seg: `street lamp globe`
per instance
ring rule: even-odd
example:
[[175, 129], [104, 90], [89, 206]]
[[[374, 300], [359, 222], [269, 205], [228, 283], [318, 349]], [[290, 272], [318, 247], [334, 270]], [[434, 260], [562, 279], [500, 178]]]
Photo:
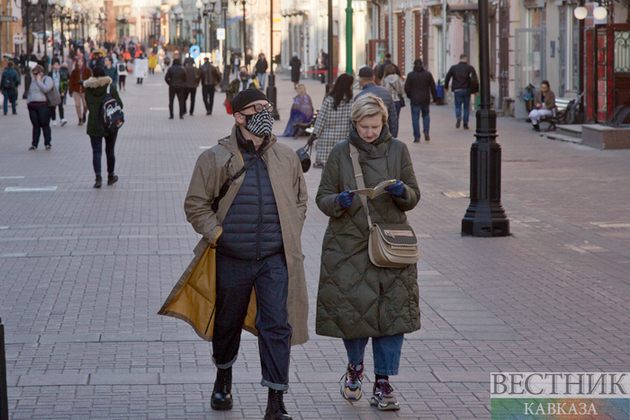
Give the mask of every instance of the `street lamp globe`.
[[164, 14], [168, 13], [170, 9], [170, 5], [168, 4], [162, 4], [160, 7], [162, 11]]
[[606, 8], [601, 6], [597, 6], [593, 11], [593, 15], [595, 19], [602, 20], [606, 19], [608, 12]]
[[77, 4], [74, 4], [73, 8], [72, 8], [74, 12], [78, 12], [79, 10], [79, 8]]
[[580, 20], [584, 20], [587, 17], [588, 13], [586, 7], [582, 7], [577, 7], [574, 11], [574, 15], [576, 19]]
[[29, 2], [33, 5], [37, 5], [38, 4], [38, 0], [31, 0], [31, 2]]
[[209, 3], [213, 5], [213, 7], [216, 3], [217, 5], [217, 0], [209, 0]]
[[201, 10], [204, 6], [204, 5], [201, 0], [197, 0], [196, 4], [195, 5], [198, 10]]
[[59, 1], [59, 5], [61, 8], [65, 8], [66, 4], [66, 1], [65, 0], [61, 0]]

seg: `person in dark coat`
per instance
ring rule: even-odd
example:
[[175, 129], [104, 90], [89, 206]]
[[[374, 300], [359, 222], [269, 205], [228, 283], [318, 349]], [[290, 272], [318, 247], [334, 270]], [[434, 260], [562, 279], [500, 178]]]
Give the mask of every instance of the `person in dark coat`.
[[8, 109], [8, 104], [10, 101], [12, 108], [12, 113], [17, 115], [16, 103], [18, 92], [18, 87], [20, 84], [20, 79], [15, 69], [15, 64], [11, 61], [7, 64], [7, 68], [3, 71], [0, 86], [4, 97], [3, 106], [3, 111], [4, 115], [7, 115]]
[[174, 97], [177, 96], [180, 110], [179, 113], [180, 119], [184, 119], [186, 111], [184, 86], [186, 82], [186, 71], [181, 65], [180, 59], [173, 59], [173, 65], [166, 71], [165, 80], [169, 87], [169, 112], [170, 114], [169, 119], [174, 119], [173, 108]]
[[257, 79], [259, 83], [260, 89], [265, 90], [266, 74], [267, 70], [269, 66], [264, 54], [260, 53], [257, 61], [255, 65], [255, 70]]
[[102, 103], [106, 96], [109, 88], [109, 95], [116, 100], [122, 109], [123, 104], [115, 86], [110, 77], [106, 75], [104, 68], [100, 66], [96, 66], [93, 70], [93, 76], [82, 83], [85, 88], [85, 98], [88, 107], [89, 113], [87, 125], [87, 133], [90, 138], [93, 152], [93, 166], [96, 178], [94, 188], [100, 188], [102, 185], [101, 166], [102, 148], [103, 139], [105, 142], [105, 149], [107, 160], [107, 166], [108, 178], [107, 185], [112, 185], [118, 181], [118, 176], [114, 173], [115, 165], [115, 158], [114, 149], [117, 138], [118, 132], [110, 133], [105, 131], [102, 126], [98, 121]]
[[393, 63], [391, 58], [392, 58], [390, 53], [386, 53], [384, 56], [385, 60], [381, 63], [379, 65], [378, 69], [376, 73], [376, 78], [381, 81], [384, 77], [384, 72], [386, 67], [391, 64], [395, 67], [395, 71], [398, 76], [402, 77], [401, 71], [398, 67], [398, 66]]
[[425, 137], [425, 142], [430, 140], [429, 132], [430, 120], [430, 114], [429, 116], [431, 96], [433, 97], [433, 102], [437, 101], [437, 94], [436, 85], [432, 75], [429, 71], [425, 70], [421, 58], [414, 61], [414, 70], [408, 74], [405, 84], [405, 92], [410, 99], [410, 105], [412, 121], [414, 140], [417, 144], [420, 140], [419, 120], [420, 112], [422, 112], [423, 126], [423, 130]]
[[200, 68], [202, 88], [202, 96], [206, 111], [206, 115], [211, 115], [213, 107], [216, 84], [220, 83], [222, 79], [222, 75], [218, 68], [211, 63], [208, 57], [204, 57], [204, 63]]
[[366, 344], [372, 339], [375, 378], [371, 403], [381, 410], [398, 410], [399, 406], [388, 376], [398, 374], [404, 335], [420, 329], [419, 293], [416, 263], [397, 268], [381, 268], [373, 265], [369, 257], [368, 240], [370, 229], [365, 211], [359, 196], [349, 192], [358, 188], [351, 156], [353, 146], [357, 153], [366, 188], [372, 188], [385, 180], [397, 179], [396, 183], [385, 188], [386, 192], [369, 200], [368, 205], [373, 223], [408, 224], [406, 212], [412, 210], [420, 200], [420, 192], [407, 146], [403, 142], [392, 137], [386, 124], [388, 111], [381, 99], [372, 94], [365, 94], [355, 100], [351, 113], [352, 124], [348, 138], [333, 147], [324, 167], [316, 199], [319, 209], [330, 218], [323, 240], [315, 328], [318, 335], [342, 338], [348, 357], [348, 364], [341, 388], [342, 397], [353, 402], [361, 398]]
[[463, 128], [468, 129], [470, 102], [471, 93], [470, 88], [472, 79], [478, 79], [474, 67], [467, 64], [468, 59], [466, 54], [461, 54], [459, 63], [451, 67], [446, 75], [444, 89], [448, 90], [450, 80], [453, 79], [452, 88], [455, 100], [456, 122], [456, 128], [460, 127], [462, 120], [462, 106], [463, 108]]
[[300, 77], [301, 66], [301, 62], [297, 55], [297, 53], [294, 53], [292, 58], [289, 64], [291, 68], [291, 79], [294, 84], [294, 89], [297, 89], [297, 84], [299, 83]]
[[[63, 71], [60, 65], [60, 61], [57, 57], [52, 60], [52, 67], [48, 75], [53, 79], [54, 84], [60, 95], [61, 101], [58, 107], [60, 120], [59, 124], [63, 126], [67, 123], [64, 112], [64, 100], [69, 88], [69, 74]], [[56, 109], [53, 107], [51, 116], [54, 126], [57, 126], [56, 115]]]
[[190, 105], [189, 112], [190, 116], [193, 116], [194, 112], [197, 88], [199, 84], [200, 78], [200, 74], [199, 69], [196, 68], [192, 59], [187, 59], [184, 68], [186, 72], [186, 81], [184, 85], [185, 96], [184, 103], [184, 115], [186, 112], [186, 102], [190, 96]]
[[396, 137], [398, 133], [398, 122], [395, 103], [391, 94], [385, 87], [377, 86], [374, 82], [374, 73], [373, 69], [367, 66], [361, 67], [358, 74], [359, 78], [359, 82], [362, 87], [362, 91], [355, 96], [355, 100], [365, 94], [370, 93], [374, 94], [380, 98], [384, 103], [388, 111], [388, 129], [392, 136]]

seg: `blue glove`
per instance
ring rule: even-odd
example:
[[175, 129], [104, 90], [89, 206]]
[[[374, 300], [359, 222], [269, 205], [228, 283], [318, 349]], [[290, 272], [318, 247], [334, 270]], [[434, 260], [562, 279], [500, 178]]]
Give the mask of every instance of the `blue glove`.
[[388, 186], [383, 189], [392, 195], [398, 197], [402, 196], [405, 190], [405, 187], [403, 182], [399, 180], [398, 179], [394, 185], [392, 185]]
[[344, 208], [349, 208], [351, 205], [353, 200], [354, 194], [348, 190], [343, 192], [338, 195], [337, 199], [340, 205]]

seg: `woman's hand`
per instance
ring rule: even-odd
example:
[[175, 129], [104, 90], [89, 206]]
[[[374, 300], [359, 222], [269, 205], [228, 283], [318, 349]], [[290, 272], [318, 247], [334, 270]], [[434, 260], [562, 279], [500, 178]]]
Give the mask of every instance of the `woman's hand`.
[[340, 205], [344, 208], [349, 208], [351, 205], [353, 200], [354, 194], [348, 190], [343, 192], [338, 195], [337, 199]]
[[399, 180], [398, 179], [394, 185], [389, 185], [383, 189], [392, 195], [398, 197], [402, 196], [405, 190], [405, 187], [403, 182]]

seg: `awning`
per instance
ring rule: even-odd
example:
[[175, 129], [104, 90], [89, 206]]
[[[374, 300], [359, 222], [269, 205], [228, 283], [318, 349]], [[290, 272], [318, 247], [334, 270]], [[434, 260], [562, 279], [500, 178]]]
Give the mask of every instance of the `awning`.
[[[241, 15], [227, 20], [226, 24], [227, 26], [231, 25], [231, 24], [243, 19], [243, 16]], [[222, 23], [218, 26], [220, 27], [224, 27]]]
[[467, 3], [465, 4], [448, 4], [447, 8], [451, 11], [457, 12], [462, 11], [474, 11], [478, 10], [478, 3]]

